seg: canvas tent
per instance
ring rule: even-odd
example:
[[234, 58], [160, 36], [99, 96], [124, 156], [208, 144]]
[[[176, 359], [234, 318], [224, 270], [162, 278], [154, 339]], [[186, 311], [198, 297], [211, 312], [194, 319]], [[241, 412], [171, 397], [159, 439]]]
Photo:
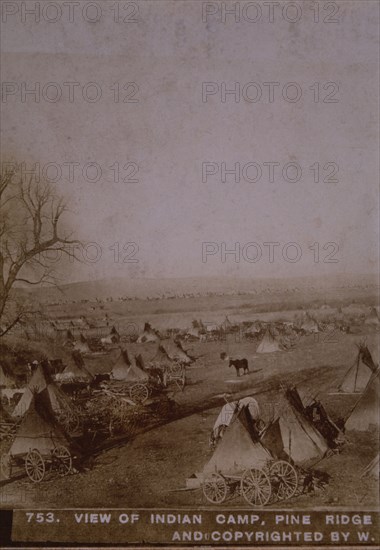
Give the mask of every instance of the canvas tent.
[[364, 392], [354, 406], [347, 419], [345, 425], [346, 430], [367, 431], [374, 427], [379, 427], [379, 414], [380, 372], [378, 369], [371, 377]]
[[371, 477], [378, 480], [379, 478], [379, 453], [363, 470], [361, 476], [362, 477]]
[[366, 346], [360, 344], [358, 351], [358, 353], [355, 361], [346, 373], [342, 381], [338, 387], [338, 391], [344, 393], [362, 393], [365, 389], [372, 375], [377, 370], [377, 366], [374, 362], [371, 354]]
[[151, 327], [149, 323], [145, 323], [143, 333], [138, 337], [137, 342], [138, 343], [146, 343], [155, 342], [159, 340], [159, 337]]
[[9, 452], [13, 456], [21, 455], [27, 453], [32, 449], [36, 449], [43, 454], [47, 454], [55, 447], [59, 445], [68, 446], [68, 442], [62, 431], [55, 425], [45, 410], [41, 408], [37, 409], [35, 399], [32, 398], [29, 408], [22, 421]]
[[221, 472], [226, 474], [240, 472], [249, 468], [264, 468], [267, 462], [272, 458], [269, 452], [259, 441], [255, 441], [250, 431], [247, 419], [247, 410], [245, 406], [230, 422], [220, 442], [217, 446], [211, 458], [204, 467], [203, 474], [215, 472]]
[[267, 329], [261, 341], [256, 350], [256, 353], [270, 353], [278, 351], [282, 351], [281, 350], [279, 343], [275, 337], [273, 335], [269, 329]]
[[71, 404], [68, 398], [45, 374], [41, 365], [39, 365], [33, 374], [24, 393], [12, 413], [12, 417], [22, 417], [28, 410], [33, 400], [34, 395], [38, 395], [44, 392], [46, 399], [49, 403], [49, 405], [54, 412], [58, 412], [66, 408], [71, 408]]
[[327, 442], [309, 420], [298, 411], [292, 405], [288, 404], [281, 412], [278, 422], [278, 427], [280, 431], [284, 451], [288, 457], [298, 464], [317, 459], [322, 458], [329, 449]]
[[225, 319], [221, 325], [220, 328], [226, 332], [228, 332], [234, 329], [234, 325], [229, 319], [227, 315], [225, 318]]
[[56, 380], [63, 383], [73, 382], [83, 384], [89, 384], [93, 379], [92, 375], [84, 366], [80, 366], [73, 361], [68, 365], [66, 366], [62, 373], [61, 373], [56, 376]]
[[299, 394], [295, 387], [291, 387], [286, 390], [285, 395], [286, 399], [279, 410], [277, 418], [269, 424], [261, 436], [261, 440], [267, 449], [268, 448], [276, 458], [288, 460], [290, 459], [296, 463], [301, 464], [311, 461], [318, 460], [323, 457], [329, 448], [329, 444], [308, 416]]
[[90, 353], [91, 350], [90, 349], [86, 338], [81, 334], [80, 336], [80, 340], [75, 342], [74, 344], [74, 348], [72, 349], [79, 351], [84, 354]]
[[365, 324], [368, 325], [379, 326], [380, 324], [380, 322], [378, 314], [375, 308], [373, 307], [372, 307], [368, 316], [365, 320]]
[[200, 339], [201, 336], [199, 328], [196, 328], [192, 327], [186, 330], [186, 337], [189, 339], [193, 339], [197, 340]]
[[119, 356], [111, 371], [110, 376], [111, 379], [121, 381], [128, 382], [132, 382], [147, 381], [149, 378], [148, 374], [138, 367], [135, 362], [131, 362], [126, 352], [127, 351], [122, 351]]
[[140, 354], [139, 354], [135, 356], [135, 360], [136, 364], [140, 369], [144, 371], [145, 369], [145, 363], [142, 355]]
[[172, 340], [168, 340], [163, 343], [164, 348], [169, 358], [170, 358], [179, 362], [186, 365], [191, 364], [192, 360], [187, 354], [177, 343]]
[[300, 328], [304, 331], [309, 334], [318, 333], [319, 329], [318, 324], [315, 319], [312, 318], [309, 313], [307, 313], [304, 320], [302, 322]]
[[248, 407], [248, 412], [253, 420], [256, 420], [260, 418], [260, 413], [259, 406], [256, 400], [252, 397], [246, 397], [237, 401], [227, 402], [222, 408], [215, 422], [213, 429], [213, 437], [216, 439], [219, 433], [219, 428], [222, 426], [228, 426], [231, 422], [234, 416], [244, 407]]
[[114, 325], [111, 329], [110, 333], [106, 336], [101, 338], [100, 340], [102, 345], [112, 345], [120, 342], [120, 335]]
[[174, 364], [176, 362], [171, 358], [170, 358], [165, 348], [160, 344], [158, 348], [157, 352], [153, 358], [150, 362], [153, 366], [158, 366], [156, 367], [164, 368]]
[[0, 387], [7, 388], [11, 388], [15, 386], [15, 383], [12, 377], [8, 373], [6, 368], [1, 365], [0, 366]]

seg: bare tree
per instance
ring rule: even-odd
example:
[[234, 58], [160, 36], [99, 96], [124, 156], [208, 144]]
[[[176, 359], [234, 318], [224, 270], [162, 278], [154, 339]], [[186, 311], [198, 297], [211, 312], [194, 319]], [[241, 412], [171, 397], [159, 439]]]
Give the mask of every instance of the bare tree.
[[37, 182], [33, 177], [26, 181], [22, 180], [15, 181], [15, 172], [6, 172], [0, 176], [0, 322], [7, 321], [0, 331], [0, 338], [20, 321], [25, 312], [25, 307], [14, 308], [10, 320], [8, 308], [12, 301], [11, 293], [17, 283], [23, 283], [29, 285], [37, 285], [45, 283], [56, 284], [57, 276], [54, 265], [48, 255], [53, 251], [57, 254], [64, 254], [75, 258], [75, 248], [80, 242], [63, 230], [63, 223], [62, 216], [67, 211], [67, 207], [63, 199], [56, 194], [54, 190], [49, 184]]

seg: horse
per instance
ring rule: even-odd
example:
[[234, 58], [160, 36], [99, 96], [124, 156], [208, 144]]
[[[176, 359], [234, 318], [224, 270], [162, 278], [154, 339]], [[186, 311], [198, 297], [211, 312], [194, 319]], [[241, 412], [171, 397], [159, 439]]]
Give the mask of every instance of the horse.
[[222, 360], [228, 360], [229, 362], [229, 367], [230, 367], [234, 366], [236, 371], [237, 377], [240, 377], [240, 370], [243, 370], [243, 375], [249, 373], [249, 370], [248, 361], [246, 358], [238, 359], [233, 359], [228, 356], [224, 351], [220, 356]]

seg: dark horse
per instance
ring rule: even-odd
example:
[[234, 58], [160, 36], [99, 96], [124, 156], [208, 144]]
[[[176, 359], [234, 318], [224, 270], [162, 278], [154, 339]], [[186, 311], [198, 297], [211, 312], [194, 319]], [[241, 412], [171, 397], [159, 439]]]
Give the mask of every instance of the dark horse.
[[229, 362], [229, 367], [234, 366], [238, 377], [240, 376], [240, 370], [243, 370], [243, 375], [249, 373], [248, 361], [246, 358], [240, 359], [231, 359], [224, 351], [220, 356], [222, 360], [228, 360]]

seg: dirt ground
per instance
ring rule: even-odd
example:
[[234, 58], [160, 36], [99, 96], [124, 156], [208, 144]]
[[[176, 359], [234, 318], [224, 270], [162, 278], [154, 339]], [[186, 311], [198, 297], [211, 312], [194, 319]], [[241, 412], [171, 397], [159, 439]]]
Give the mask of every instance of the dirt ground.
[[[207, 506], [200, 490], [186, 490], [186, 479], [201, 470], [212, 454], [208, 442], [210, 432], [224, 400], [223, 395], [227, 393], [235, 397], [253, 394], [259, 403], [264, 419], [270, 419], [281, 407], [281, 389], [284, 384], [295, 383], [303, 397], [319, 397], [334, 420], [346, 417], [357, 399], [356, 395], [335, 395], [334, 390], [356, 357], [356, 344], [365, 336], [370, 350], [377, 346], [377, 334], [372, 332], [365, 335], [350, 335], [338, 333], [333, 341], [325, 342], [322, 335], [302, 337], [296, 349], [288, 352], [279, 352], [259, 355], [255, 353], [256, 344], [238, 341], [232, 336], [225, 342], [216, 342], [189, 344], [189, 350], [198, 360], [186, 370], [187, 384], [183, 392], [174, 394], [177, 404], [175, 420], [140, 434], [133, 439], [101, 453], [80, 472], [64, 478], [48, 478], [36, 486], [23, 477], [1, 482], [1, 507], [96, 507]], [[347, 440], [340, 454], [322, 460], [315, 467], [330, 474], [331, 480], [325, 491], [309, 495], [301, 495], [288, 502], [282, 502], [280, 507], [305, 508], [348, 507], [370, 508], [378, 505], [378, 482], [361, 476], [361, 471], [378, 452], [378, 438], [376, 433], [346, 433]], [[219, 357], [223, 350], [232, 356], [238, 354], [248, 358], [251, 374], [238, 378]], [[155, 355], [155, 344], [134, 345], [133, 354], [138, 348], [146, 355]], [[243, 507], [244, 503], [239, 497], [227, 502], [230, 507]]]

